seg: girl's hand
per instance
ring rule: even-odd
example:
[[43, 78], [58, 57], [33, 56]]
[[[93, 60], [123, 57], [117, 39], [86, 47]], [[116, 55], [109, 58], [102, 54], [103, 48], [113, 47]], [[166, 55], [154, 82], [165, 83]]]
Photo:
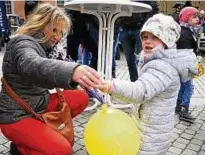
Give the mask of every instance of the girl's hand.
[[100, 85], [99, 90], [103, 92], [103, 93], [110, 94], [112, 93], [112, 82], [110, 81], [102, 81], [101, 83], [101, 87]]

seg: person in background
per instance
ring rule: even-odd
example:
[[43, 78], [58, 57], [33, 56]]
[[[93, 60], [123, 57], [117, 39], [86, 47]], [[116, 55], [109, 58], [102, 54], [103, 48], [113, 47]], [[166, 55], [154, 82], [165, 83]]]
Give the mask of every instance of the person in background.
[[96, 17], [92, 15], [84, 14], [82, 14], [78, 11], [69, 10], [68, 13], [68, 14], [71, 18], [72, 22], [72, 33], [70, 33], [67, 37], [67, 57], [70, 56], [74, 62], [78, 60], [78, 50], [80, 43], [86, 50], [86, 52], [90, 52], [92, 53], [92, 57], [90, 61], [90, 67], [97, 69], [98, 48], [98, 22]]
[[184, 6], [185, 5], [181, 2], [176, 2], [174, 6], [172, 8], [176, 9], [175, 10], [173, 14], [171, 14], [171, 15], [178, 24], [179, 22], [179, 14], [181, 10]]
[[[174, 128], [174, 114], [178, 92], [180, 87], [180, 78], [184, 81], [188, 81], [192, 78], [192, 74], [198, 74], [197, 67], [196, 69], [197, 60], [195, 55], [192, 50], [185, 49], [181, 50], [176, 50], [176, 42], [180, 36], [180, 26], [176, 23], [172, 17], [162, 14], [157, 14], [147, 20], [143, 26], [140, 33], [142, 45], [142, 50], [138, 68], [139, 72], [139, 78], [134, 82], [127, 81], [116, 79], [109, 81], [102, 82], [100, 90], [106, 93], [112, 94], [112, 97], [119, 97], [122, 99], [126, 100], [125, 103], [130, 103], [129, 101], [134, 104], [133, 110], [133, 114], [135, 117], [141, 133], [141, 147], [138, 154], [143, 155], [165, 155], [169, 148], [172, 136], [172, 132]], [[140, 107], [138, 107], [140, 103]]]
[[[97, 88], [100, 83], [100, 78], [97, 72], [93, 69], [87, 66], [82, 66], [77, 63], [47, 58], [46, 52], [52, 50], [53, 48], [70, 28], [71, 26], [71, 21], [61, 9], [48, 3], [43, 4], [39, 4], [32, 14], [29, 15], [25, 24], [18, 28], [8, 44], [3, 61], [2, 69], [4, 78], [12, 89], [24, 100], [30, 105], [35, 112], [40, 114], [44, 112], [56, 111], [58, 106], [58, 97], [56, 93], [52, 94], [49, 93], [48, 89], [59, 88], [68, 88], [71, 82], [75, 82], [88, 89]], [[6, 92], [4, 85], [2, 87], [0, 94], [0, 128], [5, 137], [16, 144], [19, 150], [22, 155], [28, 155], [32, 154], [39, 155], [49, 155], [53, 154], [58, 155], [72, 155], [72, 148], [68, 141], [63, 136], [40, 121], [34, 118], [21, 108]], [[74, 117], [83, 111], [88, 104], [88, 94], [83, 90], [64, 90], [63, 93], [70, 109], [71, 109], [71, 116]]]
[[139, 54], [141, 50], [140, 31], [145, 21], [154, 14], [158, 12], [158, 6], [157, 1], [136, 1], [136, 0], [133, 2], [140, 2], [151, 5], [153, 9], [152, 10], [151, 12], [145, 13], [136, 13], [134, 14], [130, 17], [122, 17], [118, 19], [120, 20], [119, 22], [122, 29], [122, 30], [120, 33], [120, 41], [122, 45], [123, 51], [124, 51], [128, 67], [130, 78], [131, 81], [133, 82], [137, 80], [138, 78], [138, 74], [137, 69], [138, 61], [136, 55], [138, 55]]
[[205, 11], [204, 10], [200, 10], [200, 22], [202, 29], [202, 31], [201, 32], [205, 34]]
[[88, 65], [89, 67], [90, 63], [90, 62], [92, 58], [92, 53], [88, 51], [86, 51], [88, 50], [84, 48], [82, 44], [80, 44], [78, 50], [78, 58], [77, 62], [84, 65]]
[[[97, 70], [98, 54], [98, 45], [99, 25], [98, 20], [94, 15], [84, 14], [79, 12], [79, 11], [70, 10], [69, 9], [68, 14], [71, 18], [73, 23], [72, 28], [72, 33], [67, 36], [67, 57], [71, 57], [73, 61], [78, 61], [79, 49], [79, 47], [80, 43], [83, 48], [83, 59], [85, 63], [86, 64], [90, 64], [88, 65], [96, 70]], [[115, 71], [115, 60], [114, 62], [115, 50], [117, 48], [113, 48], [113, 57], [112, 76], [116, 78]], [[118, 42], [115, 42], [113, 47], [115, 47]], [[118, 37], [114, 36], [114, 40]]]
[[32, 14], [32, 12], [36, 9], [38, 4], [43, 3], [41, 1], [35, 0], [36, 1], [30, 0], [25, 0], [24, 6], [25, 20], [27, 20], [28, 16]]
[[[199, 27], [199, 18], [198, 16], [199, 12], [196, 8], [192, 7], [186, 7], [182, 9], [179, 15], [179, 22], [181, 26], [181, 34], [179, 39], [176, 44], [177, 44], [177, 49], [192, 49], [194, 52], [196, 56], [197, 54], [197, 40], [195, 36], [196, 29]], [[190, 81], [181, 81], [181, 85], [180, 90], [178, 96], [176, 109], [176, 113], [179, 114], [179, 119], [185, 121], [193, 123], [195, 119], [189, 112], [190, 101], [193, 93], [193, 79], [188, 80]]]

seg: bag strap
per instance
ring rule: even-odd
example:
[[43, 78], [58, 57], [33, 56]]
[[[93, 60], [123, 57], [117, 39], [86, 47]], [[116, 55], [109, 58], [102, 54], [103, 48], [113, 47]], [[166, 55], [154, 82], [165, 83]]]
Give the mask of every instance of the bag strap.
[[[60, 89], [61, 88], [55, 88], [59, 99], [59, 104], [62, 106], [65, 101], [66, 103], [66, 101], [65, 97]], [[70, 114], [71, 112], [71, 111], [69, 107], [68, 108]]]
[[[1, 79], [2, 83], [4, 86], [6, 90], [6, 91], [13, 100], [18, 104], [27, 112], [31, 114], [38, 119], [44, 122], [44, 121], [40, 114], [37, 114], [28, 103], [23, 100], [20, 96], [16, 94], [8, 84], [4, 78], [2, 77]], [[65, 103], [65, 98], [60, 89], [58, 88], [56, 88], [56, 89], [61, 105], [64, 101]]]

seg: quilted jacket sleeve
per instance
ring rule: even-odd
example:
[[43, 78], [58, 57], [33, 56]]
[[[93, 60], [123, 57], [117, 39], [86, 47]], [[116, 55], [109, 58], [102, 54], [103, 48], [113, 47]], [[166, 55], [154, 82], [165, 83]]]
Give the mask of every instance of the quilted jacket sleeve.
[[64, 88], [69, 86], [69, 84], [72, 80], [72, 75], [74, 70], [78, 65], [77, 63], [69, 62], [67, 62], [59, 60], [49, 59], [41, 54], [45, 51], [40, 51], [43, 49], [38, 49], [35, 45], [28, 41], [24, 41], [17, 43], [12, 51], [12, 56], [16, 65], [18, 73], [19, 74], [33, 84], [35, 84], [44, 87], [42, 86], [48, 87], [46, 86], [55, 87], [60, 87]]
[[148, 101], [150, 100], [161, 93], [171, 85], [173, 81], [173, 77], [171, 76], [178, 76], [178, 75], [174, 68], [172, 67], [168, 64], [162, 61], [158, 60], [154, 61], [152, 61], [146, 65], [145, 69], [139, 78], [136, 82], [130, 82], [126, 81], [118, 80], [117, 79], [113, 81], [114, 88], [113, 92], [114, 94], [118, 94], [128, 98], [133, 99], [137, 101]]

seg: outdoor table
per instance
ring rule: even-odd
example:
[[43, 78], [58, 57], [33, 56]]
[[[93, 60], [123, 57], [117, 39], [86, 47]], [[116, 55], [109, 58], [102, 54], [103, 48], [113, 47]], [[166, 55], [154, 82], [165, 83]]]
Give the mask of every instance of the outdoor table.
[[[97, 70], [100, 74], [104, 80], [111, 80], [112, 78], [112, 67], [113, 47], [114, 25], [116, 20], [118, 17], [127, 16], [132, 16], [132, 13], [138, 13], [147, 12], [151, 10], [151, 6], [143, 3], [137, 2], [132, 2], [129, 0], [72, 0], [70, 1], [65, 3], [64, 5], [66, 9], [72, 10], [79, 11], [82, 13], [89, 14], [93, 15], [97, 17], [99, 21], [99, 29], [98, 50], [98, 63]], [[130, 105], [124, 105], [112, 104], [111, 100], [109, 95], [105, 95], [105, 102], [109, 104], [111, 106], [117, 108], [123, 108], [130, 107]], [[92, 107], [87, 108], [87, 110], [93, 109], [97, 107], [100, 103], [96, 101], [96, 105], [95, 103]]]

